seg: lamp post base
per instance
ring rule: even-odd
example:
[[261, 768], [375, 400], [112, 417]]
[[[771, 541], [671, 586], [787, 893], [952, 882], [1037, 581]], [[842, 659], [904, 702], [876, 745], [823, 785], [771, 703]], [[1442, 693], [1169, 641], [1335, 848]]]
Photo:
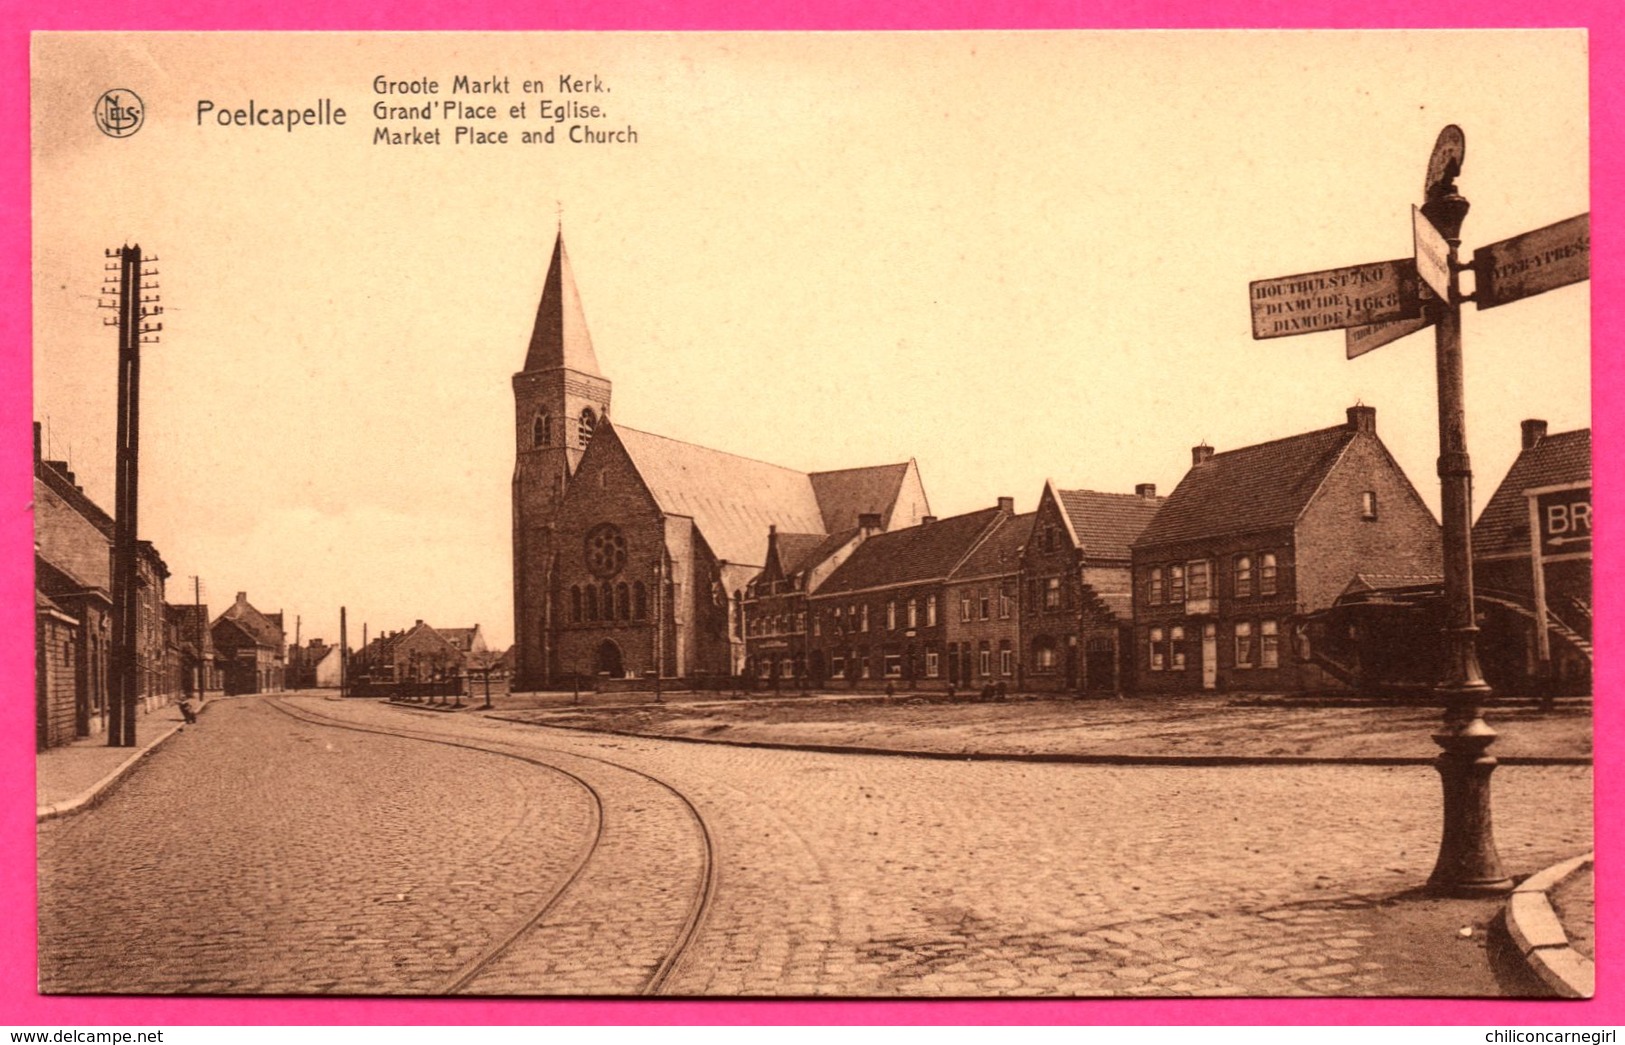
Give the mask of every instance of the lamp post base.
[[1486, 751], [1498, 735], [1483, 719], [1476, 702], [1451, 702], [1444, 715], [1444, 730], [1432, 736], [1442, 750], [1435, 763], [1441, 779], [1443, 794], [1443, 833], [1436, 864], [1428, 882], [1428, 890], [1437, 895], [1463, 897], [1494, 895], [1510, 891], [1513, 883], [1503, 870], [1493, 837], [1490, 777], [1499, 762]]

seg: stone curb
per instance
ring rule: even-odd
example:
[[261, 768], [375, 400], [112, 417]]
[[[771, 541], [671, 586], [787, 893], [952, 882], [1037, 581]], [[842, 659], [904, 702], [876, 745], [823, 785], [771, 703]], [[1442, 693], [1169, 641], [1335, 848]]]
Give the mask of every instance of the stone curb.
[[1594, 863], [1594, 853], [1586, 853], [1549, 867], [1528, 878], [1513, 891], [1505, 910], [1505, 921], [1510, 936], [1532, 974], [1561, 998], [1592, 999], [1595, 989], [1595, 963], [1573, 948], [1550, 902], [1549, 893], [1572, 874]]
[[[96, 805], [115, 784], [140, 761], [182, 729], [186, 723], [177, 722], [169, 725], [167, 729], [157, 735], [119, 764], [116, 768], [83, 792], [69, 799], [36, 807], [36, 823], [74, 814]], [[199, 715], [214, 701], [210, 700], [199, 708]]]
[[[903, 757], [958, 761], [1006, 761], [1036, 763], [1119, 766], [1274, 767], [1349, 765], [1382, 767], [1401, 766], [1436, 766], [1434, 757], [1387, 757], [1365, 756], [1335, 757], [1299, 756], [1156, 755], [964, 751], [956, 752], [852, 745], [780, 742], [672, 735], [571, 725], [510, 717], [506, 714], [488, 713], [484, 717], [517, 724], [618, 737], [749, 748], [890, 757]], [[1592, 766], [1593, 759], [1582, 757], [1515, 756], [1498, 759], [1499, 766]]]

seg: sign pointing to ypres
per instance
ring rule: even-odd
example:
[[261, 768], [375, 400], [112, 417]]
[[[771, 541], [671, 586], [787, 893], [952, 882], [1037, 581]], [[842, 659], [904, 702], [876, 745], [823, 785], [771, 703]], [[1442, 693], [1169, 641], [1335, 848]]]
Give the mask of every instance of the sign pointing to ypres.
[[1481, 310], [1538, 294], [1589, 278], [1590, 225], [1588, 213], [1482, 247], [1475, 252], [1472, 264], [1476, 280], [1474, 299]]
[[1419, 317], [1421, 312], [1415, 259], [1406, 258], [1251, 282], [1249, 289], [1254, 339], [1264, 339], [1376, 324]]

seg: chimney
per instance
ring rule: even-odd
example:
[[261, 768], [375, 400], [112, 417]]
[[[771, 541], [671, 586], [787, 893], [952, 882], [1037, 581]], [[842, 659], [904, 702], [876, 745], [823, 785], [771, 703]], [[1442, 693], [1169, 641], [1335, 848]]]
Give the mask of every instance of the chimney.
[[1548, 426], [1547, 421], [1539, 419], [1527, 419], [1521, 422], [1522, 436], [1522, 450], [1532, 449], [1540, 444], [1546, 436]]
[[247, 601], [246, 598], [246, 592], [240, 591], [236, 595], [236, 602], [238, 606], [246, 606]]
[[934, 515], [926, 515], [921, 517], [919, 525], [923, 528], [935, 524], [938, 518]]
[[858, 517], [858, 527], [867, 534], [880, 532], [882, 528], [880, 513], [861, 513]]
[[1156, 485], [1152, 483], [1143, 483], [1135, 485], [1135, 495], [1144, 499], [1155, 499], [1156, 495]]
[[999, 497], [997, 500], [997, 506], [1000, 511], [1007, 514], [1014, 514], [1014, 501], [1013, 497]]
[[41, 462], [42, 456], [42, 428], [40, 422], [36, 421], [33, 424], [33, 458], [36, 465]]
[[1347, 409], [1347, 426], [1351, 431], [1375, 434], [1376, 430], [1376, 408], [1357, 404]]
[[1210, 460], [1214, 454], [1214, 449], [1205, 443], [1192, 447], [1192, 463], [1193, 467], [1204, 463]]
[[423, 619], [417, 619], [414, 626], [419, 627], [423, 626]]

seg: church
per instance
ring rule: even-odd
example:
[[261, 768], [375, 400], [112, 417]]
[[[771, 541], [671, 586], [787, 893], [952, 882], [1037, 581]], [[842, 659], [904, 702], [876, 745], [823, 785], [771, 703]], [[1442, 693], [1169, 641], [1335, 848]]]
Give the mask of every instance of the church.
[[555, 241], [522, 371], [514, 374], [516, 460], [512, 483], [516, 690], [568, 686], [573, 678], [590, 677], [610, 686], [620, 679], [646, 684], [655, 677], [697, 685], [741, 674], [744, 668], [743, 592], [767, 561], [769, 533], [826, 536], [867, 526], [886, 531], [914, 526], [930, 513], [915, 461], [810, 474], [626, 427], [611, 420], [611, 381], [600, 371], [561, 232]]

